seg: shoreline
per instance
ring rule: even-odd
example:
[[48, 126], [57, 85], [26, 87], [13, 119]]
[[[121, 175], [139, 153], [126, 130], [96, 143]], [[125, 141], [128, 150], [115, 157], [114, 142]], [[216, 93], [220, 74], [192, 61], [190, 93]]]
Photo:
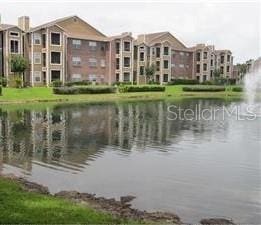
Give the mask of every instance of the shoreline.
[[[0, 174], [0, 179], [4, 179], [10, 181], [12, 181], [21, 186], [23, 191], [30, 193], [36, 193], [42, 195], [42, 197], [47, 196], [54, 198], [58, 201], [64, 199], [81, 206], [90, 207], [96, 211], [102, 213], [106, 213], [114, 217], [122, 219], [126, 219], [132, 221], [136, 221], [147, 224], [147, 223], [160, 224], [184, 224], [178, 215], [174, 213], [157, 211], [155, 212], [149, 212], [132, 208], [131, 202], [136, 196], [122, 196], [119, 201], [114, 198], [110, 198], [98, 197], [94, 194], [85, 193], [81, 193], [76, 191], [61, 191], [57, 193], [53, 194], [50, 193], [48, 187], [44, 186], [44, 185], [29, 181], [22, 177], [19, 177], [13, 174]], [[235, 225], [232, 219], [220, 218], [204, 218], [197, 223], [204, 225], [224, 224], [225, 225]]]

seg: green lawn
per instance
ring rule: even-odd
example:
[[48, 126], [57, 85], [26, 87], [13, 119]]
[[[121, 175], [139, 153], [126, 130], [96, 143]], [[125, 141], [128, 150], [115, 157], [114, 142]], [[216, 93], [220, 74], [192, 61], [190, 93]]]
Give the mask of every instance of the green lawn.
[[14, 181], [0, 177], [0, 224], [39, 224], [87, 224], [109, 224], [130, 223], [130, 221], [120, 219], [104, 213], [95, 211], [94, 209], [76, 204], [68, 201], [50, 196], [24, 191], [21, 186]]
[[177, 85], [173, 86], [166, 86], [166, 92], [150, 92], [128, 93], [102, 94], [93, 94], [71, 95], [56, 95], [52, 93], [52, 88], [41, 87], [27, 88], [20, 89], [12, 88], [3, 88], [3, 94], [0, 98], [0, 104], [13, 103], [25, 103], [46, 102], [57, 101], [80, 102], [80, 101], [91, 102], [116, 101], [121, 100], [154, 100], [176, 98], [196, 97], [199, 98], [240, 98], [243, 94], [239, 92], [233, 92], [227, 88], [227, 91], [223, 92], [183, 92], [182, 89], [183, 85]]

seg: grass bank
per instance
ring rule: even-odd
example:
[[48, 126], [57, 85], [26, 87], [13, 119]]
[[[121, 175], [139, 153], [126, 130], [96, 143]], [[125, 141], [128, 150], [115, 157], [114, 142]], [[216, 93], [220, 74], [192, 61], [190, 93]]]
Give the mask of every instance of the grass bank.
[[3, 88], [3, 94], [0, 98], [0, 104], [11, 104], [45, 102], [100, 102], [113, 101], [136, 100], [160, 100], [169, 99], [196, 98], [221, 98], [225, 99], [242, 98], [242, 92], [233, 92], [230, 86], [225, 91], [221, 92], [183, 92], [182, 87], [183, 89], [184, 85], [176, 85], [174, 86], [166, 86], [166, 92], [149, 92], [127, 93], [98, 94], [90, 94], [68, 95], [57, 95], [53, 94], [52, 88], [41, 87], [27, 88], [22, 89], [8, 88]]
[[6, 178], [0, 177], [0, 224], [63, 224], [124, 224], [135, 223], [124, 219], [117, 218], [105, 213], [99, 212], [87, 206], [82, 206], [67, 200], [62, 199], [47, 195], [39, 194], [25, 191], [20, 184], [12, 180]]

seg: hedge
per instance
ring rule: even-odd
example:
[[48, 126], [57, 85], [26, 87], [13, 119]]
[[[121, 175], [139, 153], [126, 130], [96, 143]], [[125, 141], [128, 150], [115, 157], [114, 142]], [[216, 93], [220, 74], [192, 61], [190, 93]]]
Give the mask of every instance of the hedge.
[[66, 81], [65, 86], [80, 86], [91, 85], [92, 83], [92, 82], [87, 80], [84, 80], [80, 81], [75, 81], [67, 82]]
[[120, 90], [118, 91], [122, 93], [129, 92], [163, 92], [165, 91], [165, 87], [163, 86], [150, 85], [142, 86], [135, 86], [121, 85], [123, 86], [119, 86], [118, 90]]
[[94, 94], [111, 93], [115, 93], [117, 89], [116, 87], [112, 87], [110, 86], [106, 87], [92, 86], [88, 86], [84, 87], [54, 87], [53, 89], [53, 93], [56, 94], [64, 95], [81, 94]]
[[243, 87], [233, 87], [232, 90], [234, 92], [243, 92], [244, 88], [243, 90]]
[[225, 91], [225, 87], [223, 86], [190, 86], [186, 87], [183, 87], [183, 91], [186, 92], [218, 92]]
[[168, 81], [168, 85], [183, 85], [181, 84], [186, 85], [194, 85], [199, 84], [199, 81], [195, 79], [172, 79], [169, 83]]

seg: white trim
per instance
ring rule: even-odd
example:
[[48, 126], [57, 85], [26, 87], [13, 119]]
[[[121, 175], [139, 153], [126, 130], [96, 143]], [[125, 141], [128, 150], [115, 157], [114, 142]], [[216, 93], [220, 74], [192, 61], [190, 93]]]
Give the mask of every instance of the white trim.
[[[34, 71], [33, 77], [34, 79], [34, 83], [41, 83], [42, 81], [42, 71]], [[36, 81], [35, 78], [38, 77], [40, 78], [40, 81]], [[36, 73], [39, 73], [38, 76], [35, 76]]]
[[[33, 62], [34, 64], [38, 65], [42, 64], [42, 53], [40, 52], [34, 52], [34, 53], [33, 57], [34, 55]], [[35, 59], [36, 53], [40, 55], [40, 59], [39, 57], [40, 61], [37, 63], [36, 64]]]
[[[20, 39], [9, 39], [9, 50], [10, 54], [21, 54], [21, 49], [20, 45], [21, 45]], [[11, 49], [11, 41], [17, 41], [18, 43], [18, 52], [12, 52]]]
[[[62, 57], [62, 51], [50, 51], [50, 65], [59, 65], [57, 66], [62, 65], [62, 60], [63, 62]], [[57, 63], [52, 63], [52, 57], [51, 56], [52, 52], [60, 53], [60, 63], [59, 64]]]
[[[42, 35], [40, 33], [36, 32], [34, 32], [33, 35], [33, 44], [39, 46], [42, 44]], [[39, 35], [40, 38], [39, 39], [35, 39], [35, 34]], [[34, 40], [39, 40], [39, 44], [34, 42], [36, 41]]]
[[[50, 45], [53, 46], [62, 46], [62, 35], [61, 34], [63, 33], [59, 32], [55, 32], [51, 31], [50, 34]], [[52, 34], [59, 34], [60, 36], [60, 44], [59, 45], [53, 44], [52, 43]]]

